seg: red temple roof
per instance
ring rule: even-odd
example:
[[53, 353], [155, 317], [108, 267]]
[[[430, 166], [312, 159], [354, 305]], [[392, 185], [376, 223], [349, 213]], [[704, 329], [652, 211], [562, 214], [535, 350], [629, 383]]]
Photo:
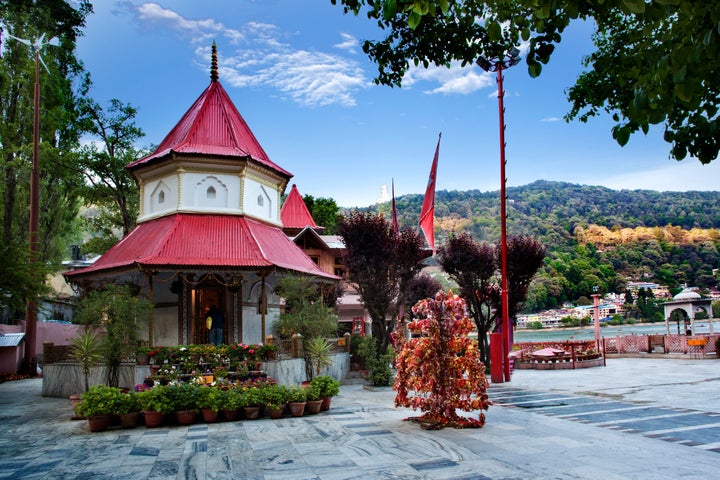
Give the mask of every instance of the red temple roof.
[[284, 228], [301, 229], [306, 227], [319, 228], [314, 221], [295, 184], [293, 184], [291, 190], [281, 208], [280, 215]]
[[293, 175], [271, 161], [257, 140], [219, 81], [214, 80], [205, 90], [160, 144], [153, 153], [127, 165], [128, 169], [133, 170], [174, 153], [180, 153], [232, 157], [245, 159], [249, 158], [260, 164], [288, 177]]
[[139, 224], [118, 243], [105, 253], [99, 260], [89, 267], [65, 273], [70, 278], [114, 270], [125, 270], [145, 266], [151, 266], [162, 269], [202, 267], [229, 268], [275, 267], [332, 279], [339, 278], [323, 271], [308, 257], [278, 228], [241, 216], [197, 214], [174, 214]]

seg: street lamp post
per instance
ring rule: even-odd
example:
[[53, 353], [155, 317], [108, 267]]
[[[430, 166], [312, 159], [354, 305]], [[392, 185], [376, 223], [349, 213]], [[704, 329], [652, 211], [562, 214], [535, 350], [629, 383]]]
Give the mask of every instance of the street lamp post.
[[512, 329], [509, 316], [509, 308], [507, 262], [506, 198], [505, 147], [504, 99], [503, 80], [502, 71], [520, 62], [518, 49], [514, 48], [510, 52], [490, 59], [479, 57], [477, 61], [478, 66], [487, 72], [497, 72], [499, 119], [500, 156], [500, 200], [501, 236], [501, 325], [503, 352], [503, 361], [505, 381], [511, 381], [510, 362], [509, 356], [511, 349]]
[[[39, 136], [40, 82], [39, 67], [41, 62], [48, 73], [48, 68], [40, 55], [42, 48], [46, 45], [58, 46], [59, 42], [56, 36], [44, 42], [45, 34], [42, 34], [35, 42], [10, 35], [8, 36], [30, 47], [34, 55], [35, 65], [35, 74], [34, 93], [32, 166], [30, 182], [30, 207], [29, 230], [29, 261], [31, 265], [37, 264], [38, 256], [39, 206], [40, 201], [39, 168]], [[34, 376], [37, 370], [33, 367], [36, 348], [37, 314], [37, 301], [33, 298], [27, 298], [26, 305], [25, 348], [22, 369]]]

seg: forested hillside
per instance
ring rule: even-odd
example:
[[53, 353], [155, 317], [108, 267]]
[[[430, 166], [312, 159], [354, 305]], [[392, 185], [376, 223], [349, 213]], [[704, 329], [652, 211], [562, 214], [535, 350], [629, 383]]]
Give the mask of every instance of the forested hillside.
[[[533, 284], [525, 310], [534, 310], [553, 307], [567, 300], [574, 300], [592, 294], [592, 287], [596, 285], [604, 292], [623, 292], [628, 279], [656, 281], [676, 289], [681, 283], [708, 288], [717, 286], [717, 276], [712, 272], [719, 267], [720, 258], [720, 192], [662, 192], [642, 190], [618, 191], [596, 186], [585, 186], [559, 182], [539, 181], [525, 186], [508, 188], [508, 235], [522, 234], [532, 236], [544, 243], [548, 252], [545, 264]], [[453, 232], [470, 231], [477, 240], [495, 242], [500, 237], [499, 206], [499, 192], [474, 191], [437, 191], [435, 208], [437, 244], [441, 244]], [[422, 195], [407, 195], [396, 199], [400, 226], [416, 226], [422, 202]], [[390, 214], [390, 203], [385, 203], [370, 208]]]

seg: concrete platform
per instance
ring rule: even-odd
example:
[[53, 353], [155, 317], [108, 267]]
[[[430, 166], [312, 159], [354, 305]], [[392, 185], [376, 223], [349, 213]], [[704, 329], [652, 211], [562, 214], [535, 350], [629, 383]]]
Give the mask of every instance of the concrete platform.
[[515, 371], [512, 382], [492, 385], [490, 397], [499, 402], [488, 410], [484, 429], [428, 431], [402, 419], [415, 413], [410, 410], [393, 408], [393, 391], [367, 391], [360, 385], [344, 385], [329, 412], [297, 418], [269, 419], [154, 429], [141, 428], [90, 433], [84, 421], [70, 421], [71, 411], [68, 400], [41, 397], [41, 380], [33, 379], [0, 384], [0, 478], [27, 479], [476, 479], [686, 479], [715, 477], [720, 454], [720, 444], [714, 444], [720, 419], [720, 362], [681, 360], [608, 359], [608, 367], [570, 371]]

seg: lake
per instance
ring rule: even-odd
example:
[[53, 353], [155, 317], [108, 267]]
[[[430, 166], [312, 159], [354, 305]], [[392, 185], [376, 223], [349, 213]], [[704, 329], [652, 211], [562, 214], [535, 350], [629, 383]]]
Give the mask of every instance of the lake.
[[[591, 325], [581, 328], [553, 329], [530, 330], [524, 329], [514, 331], [514, 342], [533, 342], [552, 341], [575, 340], [594, 340], [594, 327]], [[600, 330], [601, 337], [615, 337], [636, 334], [634, 335], [666, 334], [665, 322], [660, 323], [631, 325], [612, 326], [602, 327]], [[698, 320], [695, 326], [696, 333], [709, 333], [709, 324], [708, 320]], [[670, 334], [678, 334], [677, 323], [670, 323]], [[720, 322], [716, 318], [713, 325], [716, 334], [720, 329]]]

